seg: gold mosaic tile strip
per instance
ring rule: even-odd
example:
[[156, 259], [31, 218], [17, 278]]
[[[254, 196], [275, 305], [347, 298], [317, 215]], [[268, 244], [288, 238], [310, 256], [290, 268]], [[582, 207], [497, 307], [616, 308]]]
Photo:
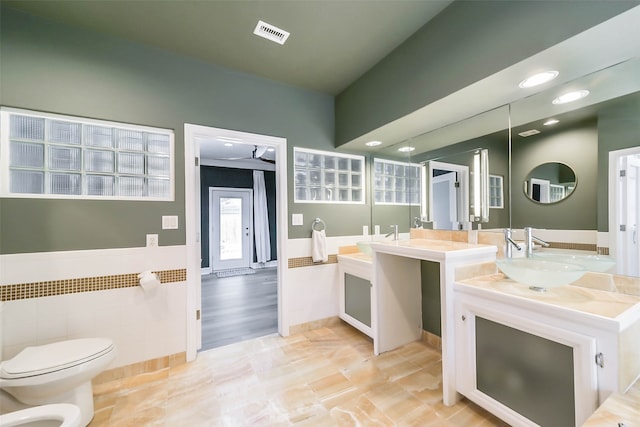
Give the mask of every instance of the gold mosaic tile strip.
[[581, 243], [563, 242], [549, 242], [551, 248], [562, 249], [566, 249], [581, 250], [595, 252], [597, 248], [597, 244], [585, 244]]
[[609, 247], [597, 247], [597, 254], [602, 255], [608, 255], [610, 254], [609, 249]]
[[[139, 285], [138, 273], [79, 278], [17, 284], [0, 285], [0, 301], [8, 301], [60, 295], [85, 292], [109, 290], [121, 288], [134, 287]], [[178, 269], [174, 270], [166, 270], [154, 272], [158, 275], [161, 284], [180, 282], [186, 281], [186, 269]]]
[[288, 268], [295, 268], [322, 265], [337, 263], [337, 254], [329, 254], [328, 257], [328, 261], [323, 263], [322, 262], [318, 263], [313, 262], [312, 257], [308, 257], [288, 258]]

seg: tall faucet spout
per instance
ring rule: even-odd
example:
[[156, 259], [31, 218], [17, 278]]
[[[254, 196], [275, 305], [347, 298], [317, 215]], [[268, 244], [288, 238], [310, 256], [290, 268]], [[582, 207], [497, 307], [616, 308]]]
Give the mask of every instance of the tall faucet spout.
[[514, 246], [518, 251], [522, 251], [522, 247], [514, 241], [512, 239], [512, 230], [510, 229], [506, 229], [504, 230], [505, 238], [505, 257], [509, 259], [512, 258], [513, 254], [512, 250]]
[[540, 244], [545, 247], [549, 247], [550, 245], [549, 243], [533, 235], [533, 227], [524, 227], [525, 234], [526, 246], [526, 253], [527, 257], [533, 257], [533, 252], [534, 240]]
[[399, 235], [398, 230], [398, 225], [390, 225], [390, 229], [391, 227], [393, 230], [384, 236], [387, 237], [393, 235], [393, 239], [394, 241], [398, 240]]

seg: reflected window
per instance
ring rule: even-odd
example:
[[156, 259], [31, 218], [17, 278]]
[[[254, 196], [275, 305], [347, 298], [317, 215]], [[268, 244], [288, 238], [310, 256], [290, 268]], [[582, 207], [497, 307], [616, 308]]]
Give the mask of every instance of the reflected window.
[[489, 207], [495, 209], [504, 209], [503, 184], [503, 177], [498, 175], [489, 175]]
[[378, 205], [419, 205], [421, 196], [421, 165], [417, 164], [387, 160], [374, 158], [374, 203]]

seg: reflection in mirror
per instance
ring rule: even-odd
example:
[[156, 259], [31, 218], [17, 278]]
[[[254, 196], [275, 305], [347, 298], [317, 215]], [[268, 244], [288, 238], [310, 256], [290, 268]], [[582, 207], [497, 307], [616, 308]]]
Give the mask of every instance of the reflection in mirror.
[[408, 140], [396, 145], [387, 147], [376, 152], [372, 157], [372, 215], [373, 235], [379, 229], [379, 237], [387, 235], [393, 225], [398, 225], [400, 233], [407, 233], [411, 227], [415, 227], [415, 211], [420, 205], [420, 199], [421, 169], [419, 164], [413, 164], [411, 161], [412, 143]]
[[[513, 103], [511, 107], [512, 135], [512, 179], [515, 184], [529, 187], [512, 194], [512, 227], [518, 229], [527, 226], [539, 228], [540, 237], [551, 242], [558, 242], [583, 250], [610, 256], [617, 260], [616, 273], [637, 276], [640, 272], [623, 268], [624, 264], [640, 265], [640, 255], [636, 255], [631, 262], [625, 261], [629, 253], [639, 253], [634, 247], [624, 248], [618, 244], [622, 241], [633, 241], [633, 221], [621, 232], [616, 220], [624, 210], [624, 203], [638, 204], [638, 193], [628, 196], [623, 204], [614, 199], [619, 187], [620, 173], [609, 159], [619, 150], [640, 149], [638, 140], [640, 117], [640, 58], [634, 58], [546, 90]], [[565, 185], [565, 197], [569, 189], [571, 197], [563, 199], [563, 203], [553, 203], [551, 179], [549, 183], [549, 204], [537, 203], [537, 198], [544, 199], [546, 182], [533, 191], [540, 191], [540, 196], [530, 193], [532, 178], [541, 178], [530, 172], [537, 166], [545, 163], [562, 163], [571, 166], [575, 177], [579, 177], [579, 186]], [[585, 98], [568, 104], [554, 104], [553, 100], [569, 90], [587, 89], [590, 94]], [[570, 178], [562, 178], [563, 184], [572, 182]]]
[[442, 158], [423, 162], [423, 173], [426, 178], [424, 188], [423, 198], [424, 202], [421, 206], [421, 214], [423, 221], [432, 222], [432, 229], [449, 230], [470, 230], [473, 222], [489, 222], [489, 158], [487, 149], [476, 149]]
[[537, 166], [528, 174], [524, 182], [524, 192], [531, 200], [544, 204], [555, 203], [563, 200], [569, 196], [574, 190], [577, 183], [577, 179], [574, 171], [568, 165], [557, 162], [548, 162]]

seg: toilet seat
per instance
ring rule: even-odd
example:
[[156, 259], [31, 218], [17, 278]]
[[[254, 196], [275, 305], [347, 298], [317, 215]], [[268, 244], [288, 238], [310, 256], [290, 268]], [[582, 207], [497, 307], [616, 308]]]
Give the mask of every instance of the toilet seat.
[[58, 371], [82, 364], [102, 356], [113, 350], [113, 341], [106, 338], [88, 338], [64, 341], [35, 347], [27, 347], [14, 357], [0, 364], [0, 379], [16, 379], [36, 376]]

